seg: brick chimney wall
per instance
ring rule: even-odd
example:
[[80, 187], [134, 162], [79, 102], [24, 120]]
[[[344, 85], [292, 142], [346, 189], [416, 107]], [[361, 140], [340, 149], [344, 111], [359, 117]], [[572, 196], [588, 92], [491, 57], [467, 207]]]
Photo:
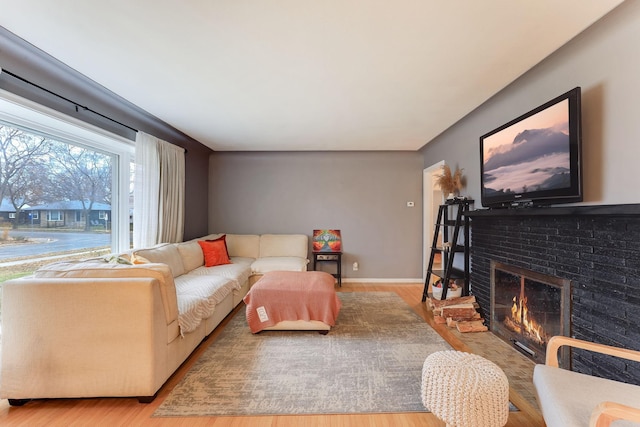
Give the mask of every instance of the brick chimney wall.
[[[640, 207], [637, 214], [629, 214], [631, 205], [622, 205], [622, 213], [614, 207], [600, 208], [536, 208], [515, 210], [499, 210], [471, 212], [471, 289], [479, 303], [485, 319], [490, 319], [490, 261], [493, 260], [542, 273], [572, 280], [571, 336], [582, 339], [631, 349], [640, 350]], [[572, 370], [640, 385], [640, 364], [625, 362], [606, 356], [599, 356], [577, 350], [572, 353]]]

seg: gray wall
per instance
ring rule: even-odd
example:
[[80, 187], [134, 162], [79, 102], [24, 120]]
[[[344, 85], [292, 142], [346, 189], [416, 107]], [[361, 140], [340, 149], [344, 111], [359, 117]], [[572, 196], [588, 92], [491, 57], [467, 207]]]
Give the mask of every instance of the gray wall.
[[638, 47], [640, 36], [640, 2], [625, 2], [600, 21], [567, 44], [448, 130], [423, 147], [424, 165], [428, 166], [444, 159], [448, 163], [464, 168], [468, 183], [463, 193], [476, 198], [476, 207], [480, 206], [479, 136], [497, 127], [551, 99], [577, 86], [582, 87], [584, 204], [623, 204], [640, 202], [640, 193], [637, 188], [640, 153], [640, 78], [640, 58]]
[[184, 241], [188, 240], [206, 235], [208, 228], [208, 190], [207, 186], [208, 180], [208, 167], [209, 169], [208, 157], [211, 150], [201, 144], [202, 148], [196, 149], [189, 149], [185, 156], [185, 210]]
[[[216, 152], [210, 155], [209, 209], [209, 232], [264, 234], [268, 233], [299, 233], [311, 236], [312, 230], [321, 228], [340, 229], [343, 237], [343, 277], [354, 279], [410, 279], [421, 278], [422, 240], [422, 155], [417, 152]], [[359, 272], [351, 270], [354, 260], [360, 264]], [[408, 208], [407, 201], [413, 201], [416, 207]], [[329, 271], [334, 267], [328, 263], [325, 268]]]

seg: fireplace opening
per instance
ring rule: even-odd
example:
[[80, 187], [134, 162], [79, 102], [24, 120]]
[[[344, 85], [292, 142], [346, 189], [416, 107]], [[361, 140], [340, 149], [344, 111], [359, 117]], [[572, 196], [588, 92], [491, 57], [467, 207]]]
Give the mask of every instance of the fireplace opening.
[[[521, 268], [492, 261], [491, 266], [491, 319], [490, 323], [492, 332], [537, 363], [545, 363], [546, 345], [551, 337], [557, 335], [570, 335], [570, 303], [571, 281]], [[561, 348], [559, 359], [562, 367], [569, 368], [569, 352]]]

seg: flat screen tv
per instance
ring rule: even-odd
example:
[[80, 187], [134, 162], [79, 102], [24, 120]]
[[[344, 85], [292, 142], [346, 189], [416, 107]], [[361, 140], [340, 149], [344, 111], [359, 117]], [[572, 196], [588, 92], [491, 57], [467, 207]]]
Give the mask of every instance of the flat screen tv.
[[577, 87], [567, 92], [480, 137], [481, 179], [481, 202], [483, 206], [491, 208], [517, 207], [577, 202], [582, 201], [581, 146], [581, 88]]

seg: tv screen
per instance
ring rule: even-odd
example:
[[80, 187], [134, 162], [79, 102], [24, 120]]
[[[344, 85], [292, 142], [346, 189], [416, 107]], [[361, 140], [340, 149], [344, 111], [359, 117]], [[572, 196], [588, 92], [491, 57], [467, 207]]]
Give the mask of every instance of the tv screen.
[[581, 133], [580, 86], [567, 92], [494, 130], [480, 137], [481, 177], [481, 204], [486, 207], [515, 207], [575, 202], [582, 201], [581, 162]]

